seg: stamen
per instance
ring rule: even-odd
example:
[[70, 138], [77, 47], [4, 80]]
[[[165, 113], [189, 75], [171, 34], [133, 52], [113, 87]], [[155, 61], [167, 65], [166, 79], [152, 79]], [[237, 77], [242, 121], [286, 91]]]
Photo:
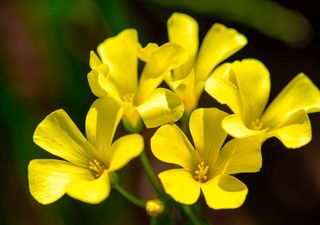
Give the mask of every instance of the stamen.
[[98, 177], [103, 173], [104, 169], [106, 169], [105, 165], [101, 163], [95, 159], [96, 160], [90, 161], [89, 162], [89, 169], [94, 170], [92, 171], [96, 172], [96, 177]]
[[255, 119], [255, 120], [251, 122], [251, 125], [252, 129], [257, 130], [261, 130], [263, 128], [263, 124], [259, 119]]
[[207, 178], [209, 166], [207, 165], [202, 161], [197, 167], [199, 168], [196, 170], [195, 171], [194, 179], [199, 182], [201, 183], [207, 180], [208, 176]]
[[136, 94], [132, 92], [130, 93], [126, 93], [126, 94], [122, 96], [122, 100], [127, 103], [133, 103], [135, 95]]

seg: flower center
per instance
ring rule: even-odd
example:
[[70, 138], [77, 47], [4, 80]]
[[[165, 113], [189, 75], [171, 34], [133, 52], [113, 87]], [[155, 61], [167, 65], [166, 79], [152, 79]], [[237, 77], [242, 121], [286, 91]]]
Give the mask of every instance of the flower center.
[[101, 175], [102, 175], [103, 171], [106, 169], [105, 165], [96, 160], [92, 160], [94, 161], [89, 161], [89, 169], [93, 170], [96, 173], [95, 176], [98, 177]]
[[195, 170], [194, 175], [194, 179], [199, 182], [201, 183], [207, 180], [208, 176], [207, 178], [209, 166], [207, 165], [202, 161], [201, 163], [197, 165], [198, 170]]
[[133, 103], [135, 95], [135, 93], [131, 92], [132, 93], [127, 93], [122, 96], [122, 100], [127, 103]]
[[261, 130], [263, 127], [263, 123], [258, 119], [256, 119], [252, 121], [251, 124], [251, 128], [254, 130]]

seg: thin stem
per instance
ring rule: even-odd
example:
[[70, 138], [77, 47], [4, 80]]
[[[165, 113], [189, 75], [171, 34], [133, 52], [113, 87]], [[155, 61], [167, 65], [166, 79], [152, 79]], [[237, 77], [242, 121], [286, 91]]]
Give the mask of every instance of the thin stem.
[[157, 225], [158, 224], [157, 219], [157, 217], [155, 216], [151, 216], [150, 219], [150, 225]]
[[121, 195], [134, 204], [139, 207], [144, 208], [146, 207], [146, 202], [143, 200], [135, 196], [129, 192], [119, 185], [117, 185], [113, 187], [121, 194]]
[[140, 160], [144, 169], [145, 172], [151, 184], [159, 196], [160, 197], [164, 196], [163, 195], [162, 188], [155, 174], [154, 173], [150, 163], [145, 152], [144, 150], [140, 156]]
[[194, 225], [201, 225], [201, 223], [196, 216], [193, 211], [191, 207], [187, 205], [183, 205], [182, 208], [184, 212], [189, 218], [193, 224]]

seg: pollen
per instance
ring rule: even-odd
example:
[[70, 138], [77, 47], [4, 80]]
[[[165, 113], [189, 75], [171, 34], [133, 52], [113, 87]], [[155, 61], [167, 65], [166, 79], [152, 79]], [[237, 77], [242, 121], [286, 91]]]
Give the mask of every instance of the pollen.
[[92, 160], [94, 161], [89, 161], [89, 169], [93, 170], [96, 173], [95, 176], [98, 177], [101, 175], [106, 168], [104, 164], [101, 163], [97, 160]]
[[122, 100], [127, 103], [133, 103], [135, 95], [135, 93], [129, 92], [131, 93], [127, 93], [122, 96]]
[[263, 127], [263, 123], [258, 119], [256, 119], [251, 122], [251, 126], [253, 130], [261, 130]]
[[198, 170], [197, 168], [194, 173], [195, 175], [194, 174], [194, 179], [200, 183], [205, 182], [207, 179], [209, 166], [207, 165], [202, 161], [201, 163], [197, 165]]

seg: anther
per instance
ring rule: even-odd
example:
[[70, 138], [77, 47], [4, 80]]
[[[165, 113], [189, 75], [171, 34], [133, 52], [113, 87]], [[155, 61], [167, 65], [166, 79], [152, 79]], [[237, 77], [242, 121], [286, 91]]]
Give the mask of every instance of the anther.
[[101, 163], [95, 159], [96, 160], [90, 161], [89, 162], [89, 169], [94, 170], [92, 171], [96, 172], [96, 177], [99, 177], [101, 175], [105, 168], [105, 166]]
[[127, 103], [133, 103], [135, 95], [135, 93], [131, 93], [133, 92], [129, 93], [126, 93], [126, 94], [122, 96], [122, 100]]
[[195, 180], [201, 183], [207, 180], [208, 176], [207, 178], [209, 166], [207, 165], [202, 161], [201, 163], [197, 165], [197, 169], [198, 168], [194, 173], [195, 173], [194, 178]]
[[255, 119], [255, 120], [251, 122], [251, 125], [252, 129], [257, 130], [259, 130], [263, 128], [263, 124], [259, 119]]

